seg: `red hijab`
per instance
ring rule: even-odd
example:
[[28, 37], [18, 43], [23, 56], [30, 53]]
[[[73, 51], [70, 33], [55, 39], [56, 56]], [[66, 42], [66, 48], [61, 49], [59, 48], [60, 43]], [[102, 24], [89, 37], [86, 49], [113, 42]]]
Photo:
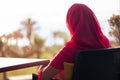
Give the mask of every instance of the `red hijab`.
[[90, 8], [83, 4], [76, 4], [78, 3], [74, 4], [69, 8], [66, 18], [66, 20], [67, 26], [70, 32], [71, 36], [71, 40], [65, 44], [66, 46], [73, 47], [77, 47], [81, 49], [85, 49], [100, 48], [106, 48], [110, 47], [110, 45], [109, 40], [105, 37], [100, 28], [100, 25], [94, 13]]
[[[71, 36], [71, 40], [69, 41], [65, 44], [66, 48], [63, 48], [53, 59], [50, 64], [53, 67], [59, 69], [64, 69], [63, 64], [63, 62], [74, 62], [75, 56], [75, 51], [79, 49], [83, 50], [84, 49], [90, 49], [105, 48], [109, 48], [110, 46], [109, 40], [105, 37], [100, 28], [100, 25], [95, 15], [91, 9], [85, 5], [83, 4], [75, 4], [71, 6], [68, 11], [66, 19], [68, 29], [69, 29]], [[39, 77], [38, 75], [38, 80], [40, 80], [41, 74], [42, 74], [42, 70], [38, 72]], [[70, 50], [71, 49], [66, 47], [70, 47], [73, 49], [71, 50]], [[68, 50], [66, 50], [67, 48]]]

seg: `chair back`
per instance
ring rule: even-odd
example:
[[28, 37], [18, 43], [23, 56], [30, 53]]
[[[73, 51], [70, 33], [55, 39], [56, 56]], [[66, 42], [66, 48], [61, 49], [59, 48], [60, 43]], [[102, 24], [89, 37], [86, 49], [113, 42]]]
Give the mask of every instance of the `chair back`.
[[120, 74], [120, 48], [110, 48], [108, 49], [103, 49], [87, 50], [79, 50], [77, 53], [75, 62], [73, 70], [72, 80], [120, 80], [120, 76], [119, 78]]

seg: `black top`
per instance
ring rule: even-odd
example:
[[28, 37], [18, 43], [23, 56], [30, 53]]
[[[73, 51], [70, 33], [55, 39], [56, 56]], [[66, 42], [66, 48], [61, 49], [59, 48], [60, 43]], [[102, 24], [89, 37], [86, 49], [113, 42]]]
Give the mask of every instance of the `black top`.
[[72, 80], [119, 80], [120, 78], [119, 79], [120, 71], [120, 48], [113, 48], [109, 49], [103, 49], [87, 50], [78, 50], [76, 57], [75, 63], [73, 71], [73, 75]]

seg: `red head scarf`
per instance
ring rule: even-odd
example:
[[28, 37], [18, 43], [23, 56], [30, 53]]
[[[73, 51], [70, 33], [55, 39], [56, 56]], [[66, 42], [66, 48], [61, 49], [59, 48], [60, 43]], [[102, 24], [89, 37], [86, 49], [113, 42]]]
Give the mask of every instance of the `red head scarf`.
[[83, 4], [74, 4], [69, 8], [66, 19], [68, 29], [69, 29], [71, 35], [71, 39], [67, 44], [66, 42], [66, 46], [74, 47], [78, 47], [82, 49], [86, 49], [99, 48], [106, 48], [110, 47], [110, 45], [108, 39], [105, 37], [100, 28], [100, 25], [94, 13], [90, 8]]

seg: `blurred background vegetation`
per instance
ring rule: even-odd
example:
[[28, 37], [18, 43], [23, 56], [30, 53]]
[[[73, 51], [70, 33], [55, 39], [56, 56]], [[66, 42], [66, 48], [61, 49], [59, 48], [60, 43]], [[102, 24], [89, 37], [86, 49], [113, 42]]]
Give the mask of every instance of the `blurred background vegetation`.
[[112, 48], [113, 47], [119, 47], [120, 45], [120, 15], [118, 14], [113, 14], [108, 21], [109, 24], [111, 29], [109, 32], [110, 35], [113, 39], [110, 40]]
[[[36, 25], [36, 23], [34, 20], [33, 22], [31, 18], [29, 18], [27, 19], [21, 23], [26, 28], [20, 29], [18, 29], [12, 33], [5, 35], [4, 33], [1, 37], [0, 35], [0, 57], [4, 57], [21, 58], [38, 58], [51, 59], [59, 50], [63, 45], [69, 38], [69, 35], [67, 33], [60, 31], [56, 31], [52, 32], [52, 38], [53, 38], [51, 43], [47, 43], [48, 44], [50, 45], [48, 46], [46, 46], [46, 45], [47, 39], [45, 39], [40, 36], [36, 33], [35, 34], [33, 27], [35, 23]], [[22, 75], [36, 73], [38, 69], [38, 67], [33, 67], [29, 68], [23, 69], [12, 71], [7, 72], [7, 75], [10, 76]], [[23, 46], [18, 45], [18, 40], [22, 39], [25, 38], [26, 38], [26, 41], [30, 44], [26, 45], [21, 45]], [[0, 73], [0, 80], [2, 77], [2, 73]], [[63, 42], [61, 43], [57, 43], [60, 42], [56, 40], [60, 40]], [[21, 32], [25, 31], [24, 32], [24, 33]]]
[[[48, 46], [45, 45], [47, 40], [42, 38], [43, 37], [41, 37], [36, 33], [34, 32], [33, 27], [33, 25], [37, 22], [32, 21], [31, 18], [29, 18], [27, 19], [23, 22], [21, 23], [23, 24], [25, 28], [21, 29], [19, 29], [15, 31], [12, 33], [5, 35], [4, 33], [1, 37], [0, 35], [0, 56], [3, 57], [17, 57], [21, 58], [19, 57], [25, 58], [47, 58], [49, 59], [54, 56], [57, 52], [69, 38], [69, 35], [67, 33], [60, 31], [56, 31], [52, 32], [52, 35], [50, 36], [53, 36], [52, 42], [47, 44], [51, 44]], [[26, 40], [29, 44], [28, 45], [20, 46], [18, 44], [18, 40], [23, 39], [21, 38], [26, 38]], [[61, 39], [63, 41], [62, 44], [58, 44], [57, 41], [59, 39]], [[47, 55], [51, 54], [51, 56], [47, 56], [45, 57], [44, 54], [49, 54]], [[24, 35], [22, 32], [24, 29]]]

